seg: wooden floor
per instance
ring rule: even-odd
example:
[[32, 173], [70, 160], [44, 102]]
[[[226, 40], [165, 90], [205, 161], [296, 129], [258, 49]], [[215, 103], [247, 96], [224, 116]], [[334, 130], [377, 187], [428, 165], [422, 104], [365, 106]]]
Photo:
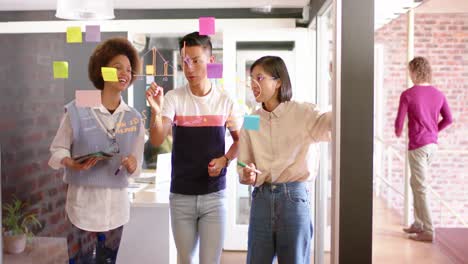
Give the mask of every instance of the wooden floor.
[[468, 228], [452, 227], [447, 228], [436, 228], [435, 233], [436, 231], [437, 237], [436, 235], [435, 243], [439, 249], [451, 258], [454, 263], [468, 263], [468, 252], [467, 248], [468, 242]]
[[390, 263], [433, 264], [448, 264], [452, 263], [449, 258], [444, 255], [433, 243], [416, 242], [407, 238], [407, 235], [403, 233], [402, 228], [404, 227], [402, 217], [398, 216], [394, 211], [388, 209], [383, 201], [379, 199], [374, 199], [374, 210], [373, 247], [373, 263]]
[[[401, 229], [403, 228], [401, 218], [394, 211], [387, 209], [384, 202], [378, 199], [374, 199], [374, 203], [373, 254], [373, 263], [382, 264], [432, 264], [448, 264], [452, 263], [435, 245], [430, 243], [416, 242], [408, 239]], [[221, 264], [238, 264], [245, 263], [246, 257], [246, 252], [237, 252], [225, 251], [222, 255]], [[329, 255], [327, 254], [325, 263], [329, 263]]]

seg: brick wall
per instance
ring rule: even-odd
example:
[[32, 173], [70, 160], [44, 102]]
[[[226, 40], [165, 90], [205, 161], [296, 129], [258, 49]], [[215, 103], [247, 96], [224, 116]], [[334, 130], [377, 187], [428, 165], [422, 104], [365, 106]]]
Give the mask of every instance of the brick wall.
[[[70, 55], [65, 52], [64, 34], [0, 34], [0, 58], [3, 63], [0, 67], [0, 141], [2, 148], [2, 169], [1, 173], [2, 187], [2, 203], [10, 201], [13, 195], [29, 203], [31, 211], [36, 212], [43, 227], [36, 231], [38, 236], [63, 237], [68, 237], [69, 241], [70, 255], [74, 255], [78, 246], [78, 240], [84, 242], [84, 248], [91, 248], [96, 238], [92, 235], [85, 237], [74, 229], [66, 218], [65, 213], [65, 203], [67, 187], [62, 181], [63, 171], [52, 170], [47, 164], [50, 156], [49, 148], [58, 128], [63, 111], [63, 106], [67, 100], [65, 95], [66, 89], [76, 89], [62, 80], [52, 80], [52, 61], [63, 59]], [[106, 234], [110, 242], [120, 239], [120, 231]], [[78, 52], [75, 56], [81, 56]]]
[[[456, 152], [468, 150], [468, 14], [415, 14], [415, 56], [426, 56], [430, 61], [433, 68], [433, 84], [439, 88], [446, 96], [452, 111], [454, 122], [451, 126], [439, 134], [439, 150], [431, 168], [428, 181], [432, 187], [464, 219], [468, 219], [468, 154]], [[400, 93], [406, 89], [406, 76], [407, 16], [403, 15], [375, 32], [375, 44], [383, 45], [384, 55], [384, 82], [383, 86], [384, 94], [384, 126], [383, 136], [385, 141], [395, 148], [403, 157], [406, 148], [405, 141], [394, 136], [393, 124], [396, 114]], [[452, 226], [457, 224], [454, 218], [449, 215], [447, 210], [432, 196], [430, 196], [434, 222], [436, 226]], [[404, 163], [394, 157], [393, 162], [393, 172], [389, 179], [395, 187], [403, 192], [403, 175]], [[401, 213], [403, 212], [403, 199], [387, 188], [381, 188], [382, 193], [389, 203]]]

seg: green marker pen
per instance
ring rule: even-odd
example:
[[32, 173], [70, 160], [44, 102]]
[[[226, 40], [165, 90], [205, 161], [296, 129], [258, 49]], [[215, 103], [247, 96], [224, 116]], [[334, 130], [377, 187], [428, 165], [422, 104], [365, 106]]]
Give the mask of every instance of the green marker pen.
[[261, 174], [262, 172], [256, 169], [254, 169], [249, 166], [243, 162], [239, 161], [237, 161], [237, 165], [244, 168], [248, 168], [252, 170], [258, 174]]

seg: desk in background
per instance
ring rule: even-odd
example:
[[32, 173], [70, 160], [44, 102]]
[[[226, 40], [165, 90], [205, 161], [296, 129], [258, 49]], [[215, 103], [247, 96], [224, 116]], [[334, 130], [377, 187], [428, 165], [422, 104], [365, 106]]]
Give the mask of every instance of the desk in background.
[[[163, 182], [160, 177], [155, 184], [139, 183], [131, 183], [129, 190], [131, 199], [130, 218], [129, 222], [124, 226], [120, 246], [117, 257], [117, 264], [130, 264], [134, 263], [143, 264], [177, 264], [177, 255], [172, 233], [170, 222], [169, 200], [170, 186], [169, 180]], [[142, 175], [143, 177], [150, 175]]]

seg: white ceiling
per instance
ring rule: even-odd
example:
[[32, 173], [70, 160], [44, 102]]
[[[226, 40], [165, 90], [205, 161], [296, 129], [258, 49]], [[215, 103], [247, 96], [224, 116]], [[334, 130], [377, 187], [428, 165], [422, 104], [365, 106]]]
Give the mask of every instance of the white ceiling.
[[[308, 4], [309, 0], [169, 0], [115, 0], [114, 9], [186, 9], [221, 8], [248, 8], [261, 7], [266, 5], [270, 5], [274, 8], [302, 8]], [[56, 10], [56, 0], [0, 0], [0, 10]], [[100, 1], [98, 0], [87, 0], [90, 1]]]
[[464, 13], [468, 14], [468, 0], [428, 0], [419, 6], [415, 11], [417, 13]]
[[468, 14], [468, 0], [426, 0], [421, 3], [413, 0], [375, 0], [375, 28], [376, 30], [398, 17], [402, 14], [408, 12], [409, 8], [414, 8], [415, 12], [420, 14], [425, 13], [461, 13]]
[[[413, 0], [375, 0], [375, 30], [381, 27], [401, 15], [400, 14], [408, 12], [409, 9], [420, 5], [420, 3]], [[464, 0], [464, 1], [468, 1], [468, 0]]]

